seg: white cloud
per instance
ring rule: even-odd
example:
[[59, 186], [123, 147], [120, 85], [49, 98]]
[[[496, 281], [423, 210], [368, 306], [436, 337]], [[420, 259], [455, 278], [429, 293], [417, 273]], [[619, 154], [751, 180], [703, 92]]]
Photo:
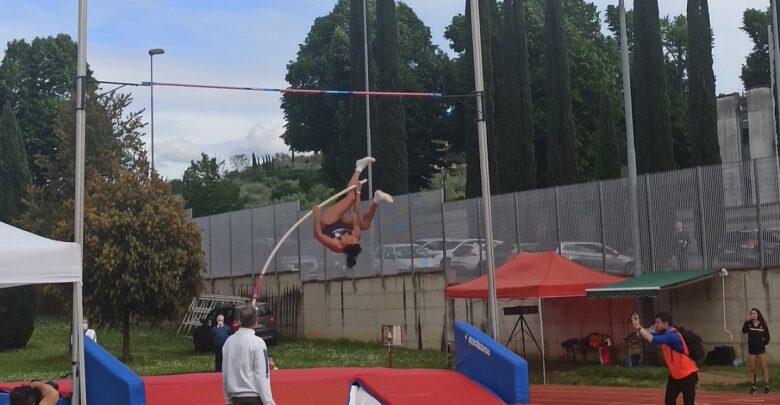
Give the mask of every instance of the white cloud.
[[190, 161], [198, 159], [202, 150], [201, 146], [182, 138], [177, 138], [177, 139], [158, 142], [155, 144], [156, 164], [160, 168], [168, 168], [163, 162], [182, 163], [190, 163]]

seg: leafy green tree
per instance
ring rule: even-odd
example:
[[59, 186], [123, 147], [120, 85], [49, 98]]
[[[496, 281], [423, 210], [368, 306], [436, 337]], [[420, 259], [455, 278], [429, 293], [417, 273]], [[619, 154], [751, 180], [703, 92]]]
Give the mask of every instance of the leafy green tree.
[[501, 184], [501, 192], [520, 191], [535, 188], [537, 163], [535, 158], [533, 111], [531, 96], [531, 88], [525, 25], [525, 11], [522, 0], [507, 0], [503, 2], [502, 31], [502, 50], [498, 53], [502, 76], [502, 85], [497, 89], [496, 116], [496, 129], [499, 145], [498, 151], [499, 163], [502, 169]]
[[0, 115], [0, 191], [0, 222], [8, 223], [20, 216], [24, 208], [23, 200], [27, 193], [27, 188], [31, 183], [29, 168], [22, 140], [22, 134], [10, 102], [6, 102]]
[[741, 78], [746, 89], [754, 87], [770, 85], [770, 68], [767, 26], [772, 25], [772, 18], [770, 9], [764, 10], [760, 10], [749, 8], [744, 11], [743, 16], [743, 25], [741, 28], [751, 39], [754, 45], [752, 51], [747, 55], [745, 63], [742, 67]]
[[[95, 175], [109, 177], [115, 164], [128, 168], [134, 168], [138, 162], [145, 159], [145, 153], [139, 130], [144, 126], [139, 112], [125, 113], [132, 101], [132, 96], [120, 94], [108, 94], [100, 98], [96, 97], [96, 86], [90, 85], [87, 89], [87, 109], [85, 143], [85, 178]], [[71, 97], [60, 105], [53, 129], [57, 141], [56, 154], [53, 159], [43, 156], [38, 157], [40, 172], [44, 180], [43, 185], [34, 186], [28, 199], [26, 209], [20, 221], [23, 228], [40, 235], [49, 236], [53, 234], [53, 225], [64, 220], [72, 220], [72, 210], [66, 210], [61, 203], [74, 197], [75, 162], [75, 143], [72, 138], [75, 133], [75, 98]]]
[[222, 170], [223, 162], [217, 162], [216, 158], [210, 158], [202, 152], [200, 161], [192, 161], [190, 166], [184, 172], [181, 184], [180, 192], [186, 203], [186, 207], [192, 209], [194, 217], [205, 216], [240, 209], [242, 205], [239, 186], [231, 180], [224, 178]]
[[[175, 319], [185, 311], [187, 303], [203, 289], [201, 274], [205, 264], [199, 229], [188, 217], [181, 198], [172, 195], [170, 187], [157, 174], [148, 170], [148, 166], [142, 165], [135, 170], [129, 170], [116, 164], [110, 177], [92, 176], [85, 186], [84, 295], [85, 306], [91, 318], [100, 324], [121, 328], [123, 339], [122, 360], [127, 361], [130, 357], [130, 326], [132, 322], [149, 321], [154, 322]], [[72, 232], [72, 223], [66, 222], [59, 225], [60, 236], [64, 237]]]
[[675, 168], [668, 92], [661, 37], [658, 4], [657, 0], [647, 0], [634, 3], [634, 50], [635, 76], [633, 81], [635, 88], [634, 112], [637, 159], [637, 169], [640, 174], [671, 170]]
[[683, 15], [678, 15], [673, 18], [667, 17], [660, 20], [663, 47], [665, 52], [668, 90], [668, 95], [670, 103], [670, 112], [674, 157], [677, 167], [684, 168], [695, 166], [692, 162], [691, 151], [691, 139], [688, 128], [688, 99], [689, 93], [688, 84], [688, 29], [687, 18]]
[[548, 126], [549, 130], [548, 135], [547, 159], [548, 185], [560, 185], [574, 183], [578, 180], [577, 149], [574, 120], [571, 103], [569, 67], [561, 6], [561, 0], [546, 0], [545, 13], [546, 41], [545, 54], [547, 78]]
[[55, 37], [34, 38], [30, 43], [23, 40], [13, 40], [8, 43], [3, 60], [0, 64], [0, 105], [10, 102], [15, 111], [22, 133], [33, 183], [41, 186], [44, 180], [43, 169], [36, 159], [38, 154], [51, 160], [57, 155], [58, 136], [53, 132], [62, 101], [68, 99], [72, 90], [76, 71], [77, 45], [67, 34], [60, 34]]
[[688, 0], [687, 8], [688, 14], [688, 36], [689, 40], [688, 49], [689, 54], [688, 61], [689, 93], [688, 97], [689, 107], [689, 126], [691, 145], [692, 165], [699, 166], [721, 163], [718, 137], [715, 77], [713, 69], [712, 44], [713, 40], [707, 0]]
[[[386, 97], [376, 100], [377, 109], [373, 126], [375, 135], [372, 139], [374, 155], [377, 159], [374, 180], [376, 187], [392, 194], [403, 194], [409, 191], [408, 182], [409, 178], [407, 146], [404, 111], [401, 99], [396, 97]], [[395, 0], [376, 0], [376, 43], [374, 48], [378, 72], [377, 83], [379, 91], [400, 91], [400, 64], [398, 27]]]
[[[285, 132], [282, 137], [287, 145], [297, 152], [314, 152], [323, 154], [322, 168], [327, 185], [334, 188], [342, 187], [353, 166], [356, 155], [365, 156], [365, 118], [351, 116], [351, 108], [358, 108], [357, 113], [361, 114], [366, 110], [363, 97], [324, 97], [320, 95], [297, 95], [287, 94], [281, 99], [286, 121]], [[294, 61], [288, 63], [286, 79], [293, 88], [348, 88], [356, 90], [363, 88], [362, 16], [350, 16], [350, 0], [339, 0], [328, 15], [317, 18], [311, 28]], [[398, 3], [396, 12], [398, 25], [400, 87], [409, 91], [442, 91], [452, 83], [455, 71], [451, 68], [448, 57], [431, 42], [430, 31], [406, 4]], [[428, 184], [431, 174], [430, 163], [440, 160], [431, 143], [433, 139], [454, 139], [457, 133], [462, 140], [462, 131], [456, 130], [452, 116], [454, 101], [438, 102], [426, 99], [404, 99], [403, 104], [406, 127], [409, 176], [409, 189], [416, 192]], [[355, 62], [357, 73], [353, 78], [350, 39], [351, 34], [356, 35], [354, 55], [360, 58], [359, 63]], [[372, 18], [374, 3], [369, 1], [369, 40], [373, 46], [375, 24]], [[376, 87], [377, 71], [371, 54], [371, 87]], [[350, 31], [350, 17], [359, 23], [359, 33]], [[358, 131], [360, 144], [352, 144], [352, 131]], [[378, 107], [373, 104], [372, 114], [377, 113]], [[362, 3], [358, 1], [359, 8], [358, 13], [362, 13]]]

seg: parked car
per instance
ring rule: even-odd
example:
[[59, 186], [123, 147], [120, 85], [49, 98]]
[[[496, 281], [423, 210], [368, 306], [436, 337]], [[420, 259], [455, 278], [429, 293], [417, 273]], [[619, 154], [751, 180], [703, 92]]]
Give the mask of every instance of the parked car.
[[[560, 248], [557, 250], [560, 255], [585, 267], [617, 275], [632, 275], [634, 266], [633, 258], [623, 255], [608, 246], [595, 242], [560, 242]], [[606, 269], [604, 267], [606, 260]]]
[[[433, 257], [437, 263], [443, 263], [442, 261], [445, 257], [449, 258], [453, 256], [455, 250], [466, 244], [486, 243], [484, 239], [471, 238], [469, 239], [447, 239], [446, 241], [442, 241], [442, 239], [421, 239], [415, 242], [420, 245], [424, 249], [425, 253]], [[494, 246], [497, 246], [503, 243], [501, 240], [494, 240]], [[426, 242], [423, 244], [419, 243], [421, 242]]]
[[[473, 243], [464, 243], [454, 250], [451, 256], [446, 258], [448, 265], [456, 270], [456, 272], [463, 272], [472, 273], [479, 270], [481, 265], [484, 272], [484, 265], [487, 256], [485, 240], [479, 240], [475, 239]], [[516, 252], [512, 244], [504, 245], [502, 241], [494, 241], [495, 262], [497, 266], [509, 259]]]
[[[748, 266], [760, 266], [760, 247], [758, 241], [758, 230], [736, 230], [734, 231], [728, 231], [717, 245], [718, 259], [719, 266], [735, 265]], [[780, 230], [774, 229], [765, 229], [762, 234], [765, 263], [775, 265], [780, 264]]]
[[[201, 325], [194, 330], [192, 335], [194, 347], [196, 351], [205, 351], [214, 349], [214, 344], [211, 335], [211, 330], [212, 326], [216, 325], [216, 319], [218, 315], [224, 315], [225, 323], [231, 330], [231, 334], [238, 330], [239, 326], [239, 313], [245, 304], [241, 303], [240, 304], [221, 306], [212, 309], [205, 318], [201, 320]], [[277, 333], [276, 326], [276, 320], [267, 303], [258, 302], [256, 306], [258, 313], [258, 323], [255, 329], [255, 335], [261, 337], [267, 344], [272, 345], [276, 344]]]
[[377, 248], [375, 253], [374, 268], [375, 274], [397, 274], [403, 272], [409, 272], [413, 268], [416, 270], [429, 270], [438, 268], [438, 262], [432, 257], [426, 254], [419, 245], [401, 244], [385, 244]]

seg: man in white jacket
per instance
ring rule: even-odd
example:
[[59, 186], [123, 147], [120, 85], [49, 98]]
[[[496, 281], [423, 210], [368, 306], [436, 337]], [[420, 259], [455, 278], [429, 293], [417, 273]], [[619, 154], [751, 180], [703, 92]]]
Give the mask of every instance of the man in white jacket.
[[255, 328], [257, 324], [257, 310], [255, 306], [247, 304], [240, 311], [239, 315], [240, 329], [227, 339], [223, 347], [223, 362], [222, 366], [223, 394], [227, 405], [275, 405], [272, 395], [270, 380], [270, 369], [267, 346], [263, 340], [255, 335]]

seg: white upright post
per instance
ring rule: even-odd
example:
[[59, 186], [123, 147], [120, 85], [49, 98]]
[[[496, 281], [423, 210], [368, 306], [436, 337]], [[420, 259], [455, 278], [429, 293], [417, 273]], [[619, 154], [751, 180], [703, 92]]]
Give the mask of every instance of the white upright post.
[[488, 285], [488, 314], [492, 339], [499, 341], [499, 334], [497, 324], [497, 299], [495, 281], [495, 270], [492, 219], [492, 209], [488, 160], [487, 129], [484, 114], [484, 82], [482, 60], [481, 38], [479, 14], [479, 0], [470, 0], [473, 54], [476, 98], [476, 115], [480, 163], [482, 203]]
[[[76, 146], [74, 232], [74, 238], [81, 251], [82, 263], [83, 267], [83, 240], [84, 197], [85, 141], [86, 93], [86, 56], [87, 0], [79, 0], [78, 15], [78, 37], [76, 95]], [[73, 384], [73, 404], [86, 405], [85, 369], [84, 364], [84, 338], [81, 326], [83, 318], [83, 308], [82, 285], [81, 281], [73, 282], [73, 313], [72, 326], [73, 346], [71, 355]]]

